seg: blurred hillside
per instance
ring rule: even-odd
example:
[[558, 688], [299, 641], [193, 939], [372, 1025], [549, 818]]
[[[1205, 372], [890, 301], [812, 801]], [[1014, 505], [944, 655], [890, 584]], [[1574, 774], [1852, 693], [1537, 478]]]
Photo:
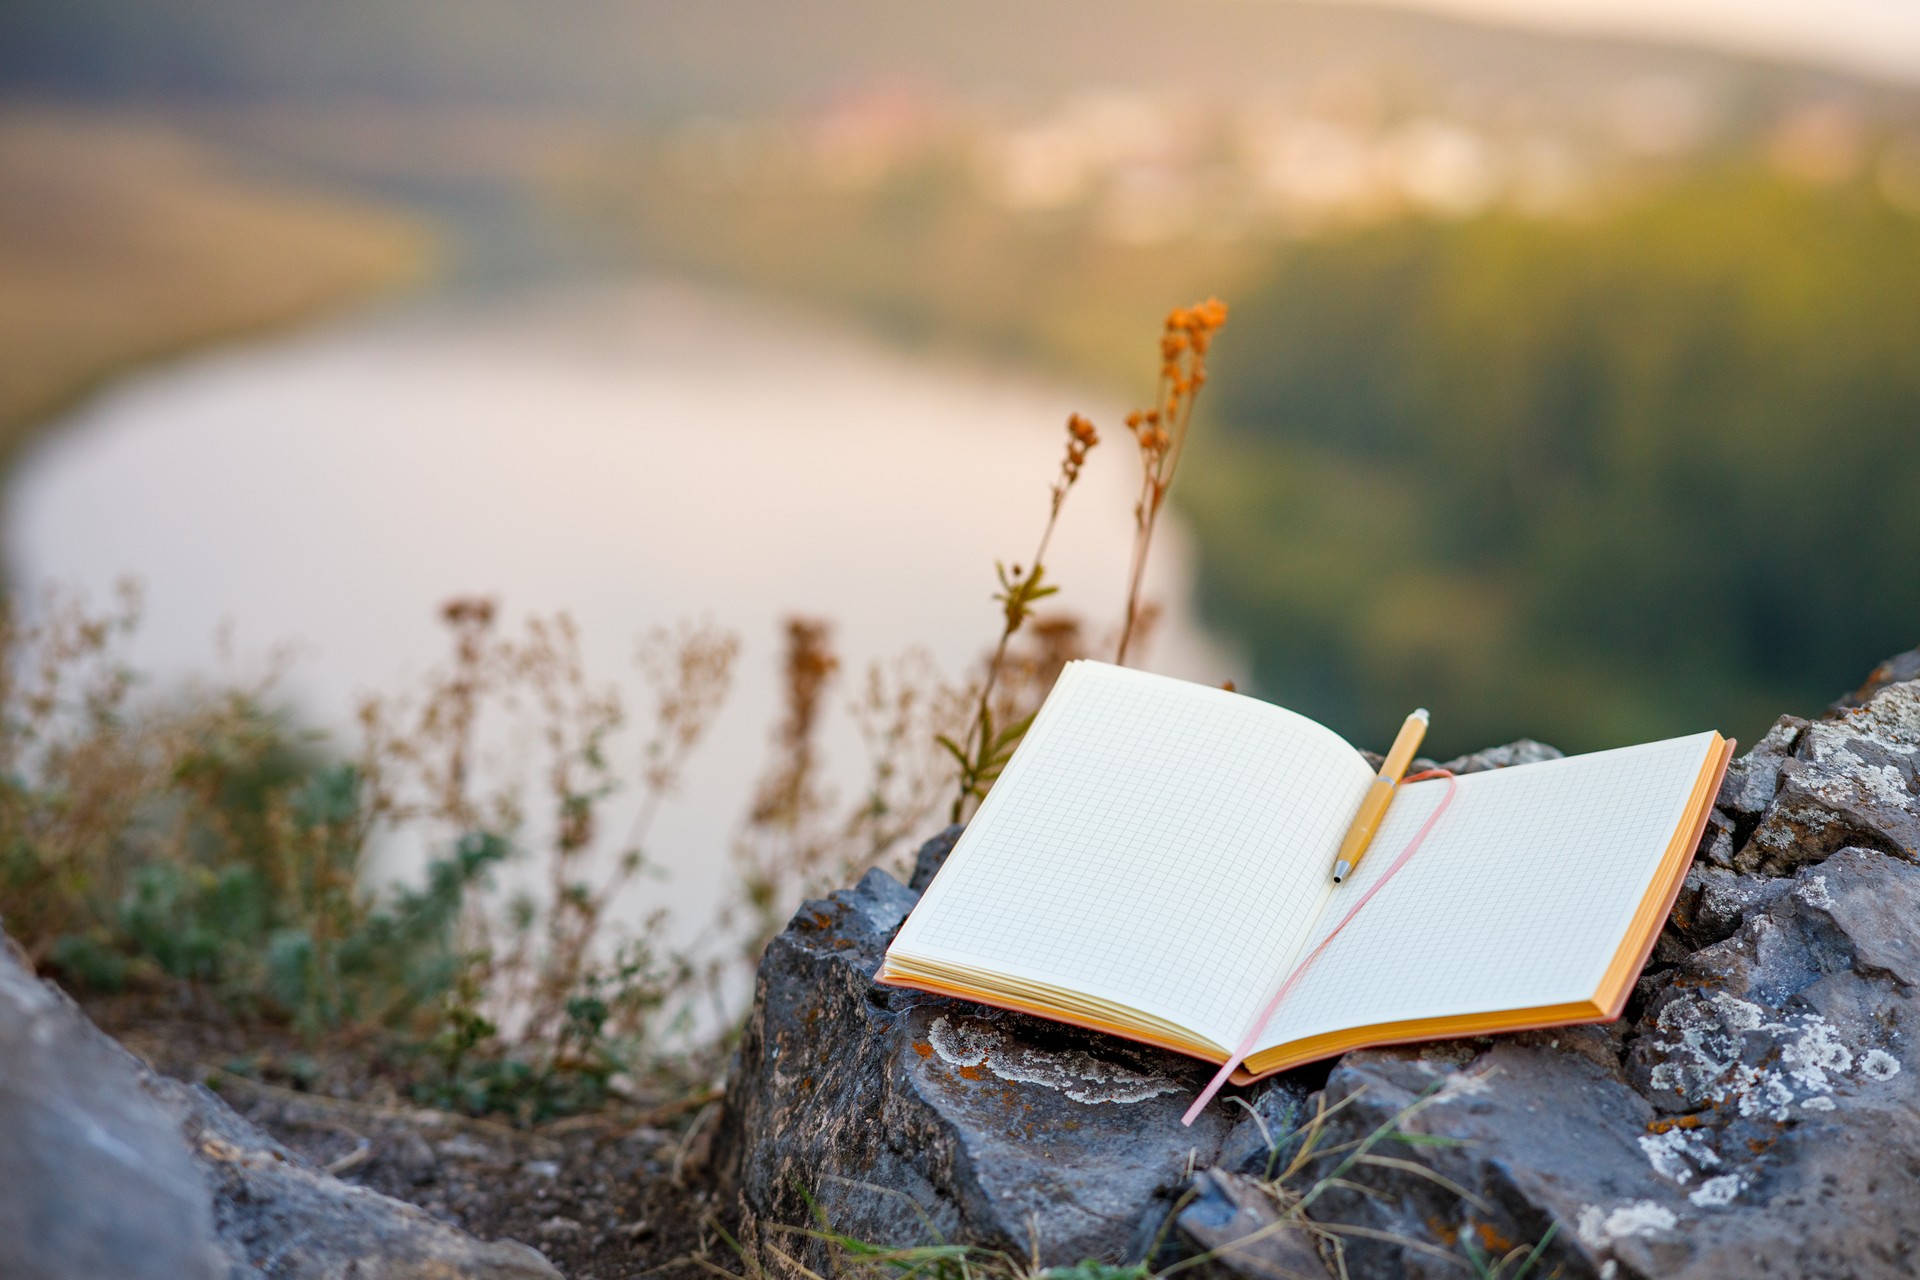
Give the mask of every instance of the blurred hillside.
[[[234, 0], [13, 0], [0, 11], [0, 92], [111, 100], [455, 105], [631, 117], [778, 112], [809, 106], [830, 95], [885, 80], [938, 96], [1032, 97], [1104, 86], [1246, 94], [1292, 79], [1352, 68], [1572, 102], [1631, 74], [1748, 80], [1752, 69], [1724, 55], [1618, 40], [1572, 39], [1368, 7], [1239, 0], [977, 0], [962, 6], [895, 0], [404, 0], [281, 0], [269, 6]], [[1835, 81], [1837, 74], [1792, 70], [1797, 80]]]
[[32, 426], [114, 373], [167, 354], [304, 317], [411, 278], [423, 268], [430, 249], [428, 231], [412, 219], [347, 197], [247, 172], [217, 151], [160, 125], [65, 110], [0, 110], [0, 351], [0, 459], [9, 455]]
[[[895, 342], [948, 345], [1146, 395], [1143, 341], [1169, 305], [1215, 292], [1234, 302], [1192, 471], [1174, 491], [1200, 536], [1207, 615], [1248, 647], [1265, 694], [1375, 741], [1416, 701], [1433, 704], [1442, 754], [1525, 733], [1580, 748], [1712, 723], [1750, 740], [1769, 708], [1810, 707], [1874, 659], [1920, 640], [1920, 564], [1903, 521], [1920, 478], [1920, 87], [1695, 48], [1538, 34], [1389, 10], [1241, 0], [998, 0], [953, 7], [884, 0], [330, 0], [15, 1], [0, 11], [0, 98], [88, 112], [84, 138], [44, 145], [32, 106], [7, 146], [0, 282], [14, 314], [83, 316], [39, 331], [9, 378], [73, 369], [18, 402], [39, 413], [125, 360], [293, 313], [348, 279], [392, 279], [415, 252], [367, 203], [452, 228], [453, 276], [647, 272], [708, 277], [857, 317]], [[185, 202], [248, 186], [246, 222]], [[329, 192], [331, 213], [288, 219], [293, 193]], [[136, 342], [121, 331], [138, 314], [165, 321]]]

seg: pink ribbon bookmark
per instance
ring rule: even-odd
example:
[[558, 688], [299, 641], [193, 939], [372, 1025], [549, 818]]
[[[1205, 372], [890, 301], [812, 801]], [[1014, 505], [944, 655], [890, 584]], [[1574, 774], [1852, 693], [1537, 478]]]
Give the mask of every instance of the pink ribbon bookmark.
[[1256, 1046], [1258, 1040], [1284, 1000], [1319, 957], [1375, 894], [1399, 872], [1422, 843], [1452, 801], [1457, 788], [1457, 781], [1449, 771], [1435, 769], [1404, 778], [1400, 785], [1435, 778], [1446, 778], [1448, 790], [1386, 872], [1352, 906], [1328, 935], [1296, 965], [1259, 1015], [1242, 1041], [1182, 1117], [1182, 1124], [1189, 1127], [1223, 1087]]

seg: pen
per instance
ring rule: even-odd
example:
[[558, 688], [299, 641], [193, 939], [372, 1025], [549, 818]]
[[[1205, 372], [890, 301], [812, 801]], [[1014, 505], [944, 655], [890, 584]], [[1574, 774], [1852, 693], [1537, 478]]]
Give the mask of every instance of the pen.
[[1407, 717], [1384, 760], [1377, 777], [1371, 785], [1343, 842], [1333, 867], [1332, 879], [1335, 884], [1341, 883], [1352, 873], [1365, 853], [1387, 809], [1396, 788], [1406, 771], [1428, 728], [1429, 712], [1422, 707]]

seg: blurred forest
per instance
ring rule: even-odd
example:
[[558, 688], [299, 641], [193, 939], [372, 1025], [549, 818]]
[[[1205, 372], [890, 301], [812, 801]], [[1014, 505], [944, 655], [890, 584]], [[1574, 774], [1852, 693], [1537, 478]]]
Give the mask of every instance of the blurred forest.
[[1303, 710], [1381, 739], [1409, 704], [1430, 702], [1449, 742], [1471, 743], [1533, 728], [1574, 750], [1715, 724], [1750, 741], [1781, 708], [1812, 711], [1882, 657], [1920, 642], [1920, 223], [1859, 184], [1821, 189], [1745, 169], [1708, 173], [1596, 219], [1542, 222], [1495, 216], [1462, 224], [1401, 223], [1297, 249], [1240, 302], [1235, 332], [1222, 342], [1213, 408], [1220, 425], [1185, 496], [1205, 548], [1203, 598], [1217, 622], [1250, 639], [1263, 684]]

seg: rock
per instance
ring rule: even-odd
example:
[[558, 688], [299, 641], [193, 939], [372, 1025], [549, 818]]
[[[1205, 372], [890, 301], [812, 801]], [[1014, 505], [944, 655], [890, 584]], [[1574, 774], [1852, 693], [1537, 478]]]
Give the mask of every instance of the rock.
[[210, 1199], [174, 1116], [143, 1088], [132, 1059], [92, 1027], [65, 996], [32, 976], [0, 936], [0, 1189], [0, 1275], [21, 1280], [87, 1280], [108, 1276], [137, 1280], [191, 1280], [228, 1276], [228, 1265], [215, 1237]]
[[[1873, 847], [1906, 859], [1920, 858], [1920, 808], [1914, 804], [1920, 763], [1920, 681], [1884, 685], [1858, 706], [1806, 725], [1794, 736], [1790, 755], [1766, 756], [1756, 763], [1742, 762], [1740, 800], [1751, 805], [1766, 788], [1765, 775], [1777, 767], [1777, 786], [1758, 814], [1752, 833], [1731, 860], [1736, 870], [1779, 876], [1850, 846]], [[1765, 742], [1773, 742], [1782, 725]]]
[[1441, 768], [1460, 775], [1562, 758], [1564, 753], [1555, 747], [1532, 740], [1523, 738], [1504, 745], [1461, 756], [1433, 767]]
[[1772, 802], [1779, 789], [1781, 767], [1791, 756], [1808, 726], [1807, 720], [1792, 716], [1782, 716], [1747, 754], [1730, 762], [1715, 807], [1731, 819], [1728, 829], [1739, 832], [1742, 841]]
[[[1445, 762], [1438, 762], [1426, 757], [1416, 757], [1409, 766], [1409, 773], [1438, 769], [1445, 769], [1458, 775], [1547, 760], [1562, 758], [1563, 754], [1559, 749], [1530, 739], [1522, 738], [1509, 743], [1460, 756]], [[1384, 761], [1384, 755], [1361, 748], [1360, 753], [1371, 768], [1378, 769]]]
[[1841, 711], [1864, 704], [1882, 689], [1891, 684], [1920, 680], [1920, 647], [1890, 658], [1879, 664], [1859, 688], [1832, 704], [1830, 711]]
[[[1399, 1280], [1514, 1273], [1537, 1248], [1529, 1275], [1605, 1280], [1908, 1276], [1920, 1255], [1920, 753], [1920, 650], [1885, 664], [1845, 706], [1814, 721], [1785, 717], [1729, 769], [1697, 861], [1622, 1021], [1594, 1026], [1360, 1052], [1276, 1078], [1214, 1105], [1187, 1140], [1173, 1118], [1206, 1069], [1119, 1042], [947, 1001], [875, 988], [868, 978], [914, 894], [881, 875], [805, 909], [769, 951], [729, 1097], [722, 1141], [739, 1201], [761, 1222], [802, 1220], [805, 1201], [782, 1188], [803, 1177], [849, 1234], [897, 1243], [939, 1237], [1026, 1254], [1031, 1212], [1046, 1262], [1145, 1256], [1157, 1267], [1205, 1253], [1214, 1275], [1327, 1274], [1314, 1242], [1353, 1280]], [[1275, 1254], [1213, 1250], [1270, 1229], [1303, 1196], [1309, 1230], [1271, 1229]], [[1520, 742], [1448, 762], [1461, 772], [1558, 754]], [[958, 833], [951, 829], [923, 851], [913, 883], [927, 884]], [[1283, 1188], [1261, 1184], [1297, 1155], [1302, 1165]], [[1106, 1102], [1075, 1080], [1141, 1097]]]
[[[805, 904], [761, 960], [753, 1008], [730, 1079], [716, 1153], [724, 1190], [736, 1198], [749, 1223], [807, 1223], [810, 1195], [834, 1231], [888, 1245], [958, 1240], [1026, 1257], [1035, 1240], [1045, 1265], [1120, 1259], [1163, 1193], [1214, 1159], [1235, 1118], [1215, 1106], [1189, 1130], [1178, 1118], [1210, 1074], [1203, 1063], [1125, 1041], [962, 1002], [872, 984], [886, 944], [918, 897], [876, 869], [851, 889]], [[827, 1246], [812, 1240], [808, 1257], [825, 1265]]]
[[328, 1176], [266, 1136], [205, 1090], [156, 1075], [94, 1027], [69, 999], [28, 972], [0, 938], [0, 1188], [0, 1275], [12, 1280], [119, 1280], [271, 1277], [275, 1280], [332, 1280], [375, 1275], [387, 1280], [558, 1280], [559, 1275], [537, 1251], [513, 1242], [483, 1243], [411, 1206]]
[[[1401, 1157], [1413, 1155], [1468, 1194], [1398, 1170], [1353, 1172], [1381, 1198], [1331, 1191], [1312, 1211], [1318, 1222], [1360, 1226], [1430, 1245], [1476, 1239], [1491, 1253], [1554, 1234], [1540, 1265], [1572, 1277], [1905, 1276], [1920, 1246], [1920, 1088], [1908, 1029], [1920, 1015], [1920, 948], [1910, 924], [1920, 917], [1920, 869], [1873, 850], [1848, 849], [1751, 901], [1736, 932], [1654, 980], [1658, 990], [1631, 1029], [1582, 1029], [1499, 1038], [1484, 1044], [1350, 1054], [1332, 1073], [1325, 1093], [1334, 1111], [1327, 1141], [1350, 1142], [1389, 1125], [1461, 1145], [1405, 1148], [1390, 1138], [1377, 1149]], [[1372, 1239], [1346, 1242], [1348, 1273], [1357, 1278], [1454, 1274], [1413, 1249]]]
[[1284, 1220], [1280, 1202], [1256, 1179], [1213, 1168], [1196, 1176], [1170, 1226], [1176, 1248], [1165, 1255], [1164, 1267], [1186, 1256], [1207, 1255], [1205, 1266], [1185, 1268], [1191, 1274], [1263, 1280], [1327, 1280], [1331, 1275], [1308, 1228]]
[[560, 1280], [560, 1275], [537, 1250], [514, 1241], [482, 1242], [416, 1207], [327, 1175], [254, 1127], [204, 1088], [150, 1075], [148, 1090], [168, 1105], [188, 1143], [197, 1152], [206, 1186], [210, 1188], [216, 1228], [237, 1275], [270, 1277], [274, 1280], [322, 1280], [363, 1275], [395, 1280]]
[[964, 824], [955, 823], [924, 843], [917, 853], [915, 863], [908, 886], [916, 894], [923, 892], [930, 884], [965, 829]]
[[1295, 1072], [1269, 1077], [1246, 1090], [1230, 1095], [1241, 1112], [1237, 1122], [1224, 1138], [1213, 1162], [1218, 1169], [1265, 1180], [1277, 1171], [1277, 1156], [1311, 1113], [1312, 1103], [1311, 1072]]

